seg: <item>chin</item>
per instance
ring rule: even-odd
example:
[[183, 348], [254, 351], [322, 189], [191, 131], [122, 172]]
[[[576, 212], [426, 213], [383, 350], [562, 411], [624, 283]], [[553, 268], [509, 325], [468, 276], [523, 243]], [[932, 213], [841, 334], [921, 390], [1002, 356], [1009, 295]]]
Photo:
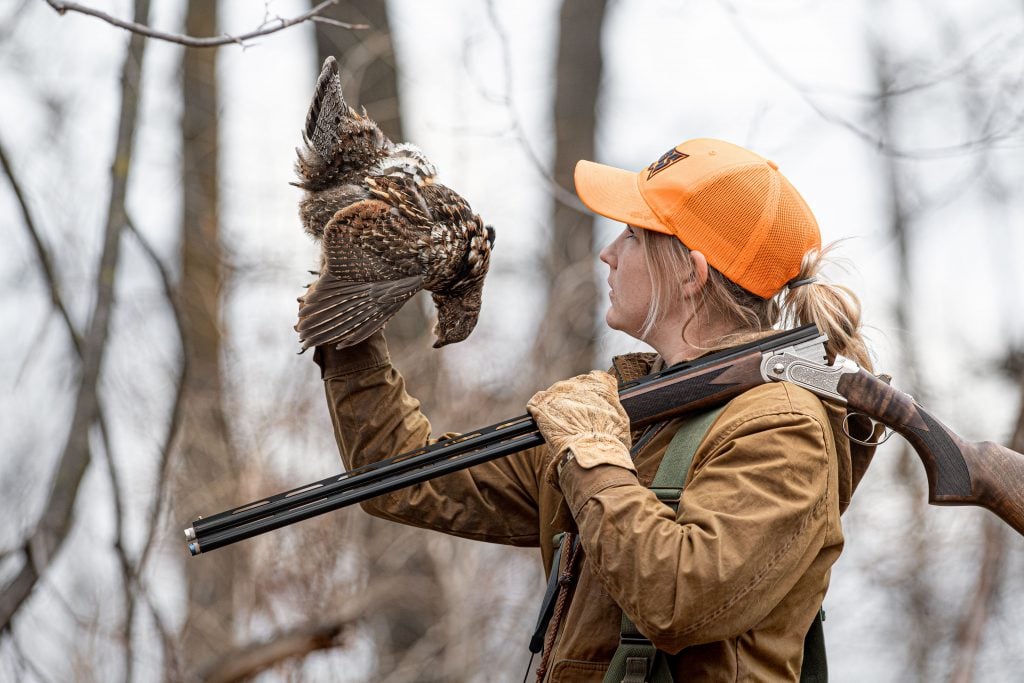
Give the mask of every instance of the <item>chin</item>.
[[610, 309], [606, 315], [605, 320], [607, 326], [611, 329], [620, 331], [634, 338], [642, 340], [639, 335], [639, 331], [642, 325], [640, 324], [630, 325], [614, 314], [614, 310]]
[[618, 323], [614, 310], [615, 309], [610, 308], [606, 313], [605, 318], [606, 325], [611, 329], [621, 331], [621, 327]]

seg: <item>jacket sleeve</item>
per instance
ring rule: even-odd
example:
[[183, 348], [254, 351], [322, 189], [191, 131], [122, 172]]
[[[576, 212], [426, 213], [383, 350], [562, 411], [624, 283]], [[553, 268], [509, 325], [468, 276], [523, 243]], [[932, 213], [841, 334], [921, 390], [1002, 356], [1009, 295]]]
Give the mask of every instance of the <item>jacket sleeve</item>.
[[[361, 505], [370, 514], [403, 523], [479, 540], [524, 546], [538, 546], [538, 452], [534, 449], [476, 466], [368, 500]], [[345, 467], [351, 469], [424, 446], [431, 442], [431, 424], [419, 409], [420, 403], [406, 392], [403, 378], [391, 365], [383, 333], [379, 332], [363, 342], [340, 351], [319, 346], [314, 357], [321, 368], [334, 432]]]
[[829, 443], [823, 416], [811, 410], [795, 409], [789, 402], [740, 412], [725, 410], [701, 445], [677, 514], [663, 504], [626, 469], [605, 464], [589, 469], [569, 464], [560, 476], [561, 487], [577, 524], [587, 560], [613, 599], [658, 648], [673, 654], [688, 646], [731, 638], [754, 628], [786, 596], [823, 548], [828, 521]]

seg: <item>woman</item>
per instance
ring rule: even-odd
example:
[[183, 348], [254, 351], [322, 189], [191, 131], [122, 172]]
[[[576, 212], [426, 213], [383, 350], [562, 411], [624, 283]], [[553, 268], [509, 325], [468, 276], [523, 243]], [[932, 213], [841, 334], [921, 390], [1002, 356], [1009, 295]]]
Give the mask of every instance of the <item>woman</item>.
[[[798, 680], [806, 631], [817, 615], [843, 541], [839, 517], [870, 457], [870, 449], [851, 444], [842, 427], [844, 412], [785, 382], [768, 384], [736, 397], [717, 415], [695, 452], [677, 512], [665, 506], [648, 488], [680, 420], [631, 434], [615, 386], [675, 362], [771, 333], [777, 324], [816, 322], [829, 337], [829, 351], [869, 364], [859, 333], [859, 305], [850, 292], [818, 280], [820, 236], [812, 213], [774, 163], [727, 142], [699, 139], [681, 143], [638, 174], [581, 161], [575, 175], [577, 194], [590, 209], [627, 225], [599, 257], [609, 268], [610, 301], [607, 324], [646, 342], [658, 352], [615, 358], [612, 373], [595, 372], [558, 383], [533, 397], [528, 405], [548, 445], [371, 500], [363, 506], [373, 515], [470, 538], [522, 546], [540, 546], [547, 568], [554, 554], [553, 535], [567, 531], [560, 571], [572, 575], [548, 629], [539, 678], [550, 681], [601, 681], [618, 646], [623, 613], [663, 653], [675, 680]], [[430, 426], [389, 361], [381, 334], [345, 350], [317, 349], [338, 442], [347, 466], [354, 467], [423, 445], [430, 439]]]

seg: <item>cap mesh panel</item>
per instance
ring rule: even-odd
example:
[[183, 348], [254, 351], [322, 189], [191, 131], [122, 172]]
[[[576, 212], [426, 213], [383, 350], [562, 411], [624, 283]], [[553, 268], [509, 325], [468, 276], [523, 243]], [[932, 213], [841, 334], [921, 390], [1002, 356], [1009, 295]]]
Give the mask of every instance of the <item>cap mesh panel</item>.
[[747, 281], [761, 283], [773, 293], [798, 274], [803, 254], [816, 244], [817, 227], [815, 220], [792, 186], [781, 176], [781, 192], [774, 220], [768, 221], [769, 229], [767, 237], [755, 255], [752, 263], [743, 279]]
[[747, 237], [753, 233], [762, 217], [766, 202], [770, 200], [772, 185], [771, 170], [766, 166], [740, 170], [719, 176], [703, 185], [689, 200], [686, 207], [715, 232], [723, 241], [731, 246], [730, 254], [707, 254], [710, 264], [722, 271], [728, 270], [745, 246]]

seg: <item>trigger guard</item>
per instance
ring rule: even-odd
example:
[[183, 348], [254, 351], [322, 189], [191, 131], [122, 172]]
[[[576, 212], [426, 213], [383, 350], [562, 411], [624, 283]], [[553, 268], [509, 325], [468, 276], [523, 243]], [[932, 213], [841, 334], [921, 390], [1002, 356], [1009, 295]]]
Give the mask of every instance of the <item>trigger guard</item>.
[[843, 419], [842, 430], [845, 436], [852, 442], [865, 446], [872, 447], [876, 447], [886, 442], [892, 436], [893, 432], [886, 426], [883, 433], [885, 437], [875, 441], [865, 441], [853, 436], [849, 431], [848, 422], [851, 417], [859, 415], [865, 417], [871, 421], [873, 426], [878, 423], [865, 414], [856, 412], [848, 412]]

